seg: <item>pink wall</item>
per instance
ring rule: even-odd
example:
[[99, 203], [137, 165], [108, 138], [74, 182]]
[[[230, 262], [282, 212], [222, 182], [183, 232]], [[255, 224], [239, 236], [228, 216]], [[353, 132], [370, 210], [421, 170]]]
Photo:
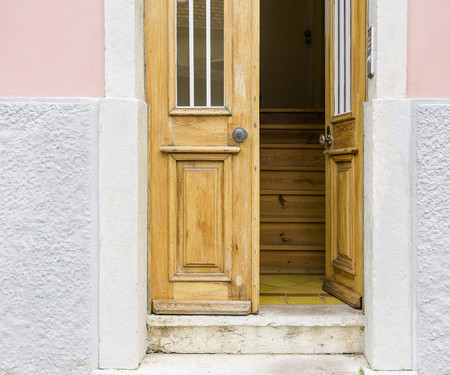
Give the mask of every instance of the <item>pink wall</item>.
[[0, 97], [104, 97], [104, 23], [103, 0], [0, 0]]
[[408, 72], [407, 93], [408, 97], [417, 98], [450, 98], [450, 0], [408, 0], [408, 59], [407, 66]]

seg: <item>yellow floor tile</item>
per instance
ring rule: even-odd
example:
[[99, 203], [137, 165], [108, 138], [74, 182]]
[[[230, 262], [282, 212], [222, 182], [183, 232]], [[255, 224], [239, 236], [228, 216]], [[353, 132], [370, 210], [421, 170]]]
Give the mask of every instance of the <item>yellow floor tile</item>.
[[278, 289], [280, 289], [274, 286], [261, 283], [260, 286], [260, 291], [261, 293], [265, 293], [273, 291]]
[[261, 305], [287, 305], [286, 293], [289, 299], [289, 304], [296, 305], [310, 305], [341, 304], [341, 302], [335, 298], [326, 294], [322, 289], [324, 275], [305, 275], [263, 274], [260, 278], [260, 290], [262, 294], [274, 294], [271, 296], [261, 295]]
[[283, 292], [288, 293], [321, 293], [322, 291], [321, 285], [320, 287], [310, 285], [306, 283], [305, 284], [301, 284], [293, 286], [289, 286], [291, 287], [284, 289], [283, 287]]
[[263, 305], [287, 305], [287, 301], [285, 296], [284, 295], [282, 296], [260, 296], [260, 304]]
[[323, 280], [313, 280], [303, 283], [306, 285], [315, 287], [321, 290], [322, 290]]
[[299, 297], [295, 296], [295, 297], [290, 296], [289, 298], [288, 296], [289, 304], [292, 305], [323, 305], [323, 303], [320, 297], [318, 296], [305, 296]]
[[288, 280], [296, 284], [301, 283], [308, 282], [316, 279], [312, 279], [310, 275], [285, 275], [284, 277]]
[[267, 277], [261, 277], [260, 282], [264, 284], [269, 285], [276, 287], [288, 287], [296, 284], [296, 282], [288, 279], [286, 276], [270, 275], [264, 275]]
[[326, 305], [345, 305], [345, 303], [334, 297], [329, 295], [330, 296], [325, 296], [321, 297], [324, 299]]

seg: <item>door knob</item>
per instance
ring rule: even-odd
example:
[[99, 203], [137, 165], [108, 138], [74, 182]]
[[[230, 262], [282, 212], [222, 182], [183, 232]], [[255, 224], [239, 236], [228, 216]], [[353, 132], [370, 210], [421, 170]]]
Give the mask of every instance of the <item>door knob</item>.
[[243, 143], [247, 138], [248, 137], [248, 133], [246, 129], [240, 126], [234, 129], [232, 133], [232, 136], [235, 142], [239, 143]]
[[329, 148], [332, 144], [333, 139], [331, 133], [329, 125], [327, 128], [327, 134], [326, 138], [324, 134], [321, 134], [319, 137], [319, 141], [320, 145], [324, 146], [325, 144], [326, 143]]

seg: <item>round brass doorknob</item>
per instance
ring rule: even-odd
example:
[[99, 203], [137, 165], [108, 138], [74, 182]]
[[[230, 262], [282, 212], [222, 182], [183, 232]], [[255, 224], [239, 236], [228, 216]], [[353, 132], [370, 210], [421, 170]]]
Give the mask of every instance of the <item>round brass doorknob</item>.
[[246, 129], [240, 126], [238, 127], [236, 127], [233, 131], [232, 136], [235, 142], [239, 143], [243, 143], [247, 138], [248, 137], [248, 133]]
[[324, 146], [326, 142], [329, 148], [332, 144], [332, 138], [331, 134], [329, 134], [325, 137], [324, 133], [319, 136], [319, 141], [320, 145]]

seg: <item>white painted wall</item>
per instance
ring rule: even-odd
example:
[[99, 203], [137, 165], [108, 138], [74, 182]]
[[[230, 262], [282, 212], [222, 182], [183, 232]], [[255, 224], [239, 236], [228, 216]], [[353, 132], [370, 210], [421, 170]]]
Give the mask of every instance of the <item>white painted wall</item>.
[[99, 161], [100, 272], [99, 289], [99, 368], [114, 368], [133, 369], [137, 367], [144, 357], [147, 344], [146, 327], [147, 303], [147, 105], [144, 99], [144, 0], [105, 0], [105, 66], [106, 96], [100, 106]]
[[372, 367], [377, 370], [400, 370], [412, 368], [412, 258], [411, 235], [412, 203], [412, 172], [411, 161], [412, 153], [411, 142], [412, 138], [410, 109], [411, 103], [405, 99], [376, 99], [368, 102], [365, 107], [364, 158], [364, 200], [365, 204], [364, 221], [364, 259], [365, 263], [364, 284], [365, 293], [364, 308], [366, 317], [364, 353]]
[[97, 144], [99, 100], [34, 100], [18, 99], [14, 100], [0, 100], [0, 264], [0, 374], [86, 374], [98, 366], [98, 179]]
[[447, 143], [450, 138], [450, 100], [432, 101], [419, 100], [413, 102], [412, 113], [417, 138], [416, 191], [416, 210], [414, 231], [415, 235], [417, 289], [416, 322], [416, 365], [421, 375], [450, 374], [450, 276], [450, 150]]
[[99, 362], [100, 368], [136, 368], [142, 360], [147, 346], [146, 326], [147, 306], [147, 123], [147, 106], [144, 102], [133, 99], [119, 99], [115, 98], [102, 100], [100, 108], [99, 154], [99, 182], [100, 242], [100, 310], [100, 323]]
[[366, 319], [364, 352], [368, 361], [375, 370], [400, 370], [412, 368], [413, 328], [413, 250], [412, 246], [413, 194], [413, 171], [412, 164], [414, 153], [411, 114], [411, 102], [406, 99], [407, 65], [407, 0], [369, 0], [368, 5], [368, 24], [374, 26], [374, 49], [375, 75], [373, 79], [368, 80], [368, 100], [364, 107], [364, 267], [364, 287], [365, 291], [364, 308]]

